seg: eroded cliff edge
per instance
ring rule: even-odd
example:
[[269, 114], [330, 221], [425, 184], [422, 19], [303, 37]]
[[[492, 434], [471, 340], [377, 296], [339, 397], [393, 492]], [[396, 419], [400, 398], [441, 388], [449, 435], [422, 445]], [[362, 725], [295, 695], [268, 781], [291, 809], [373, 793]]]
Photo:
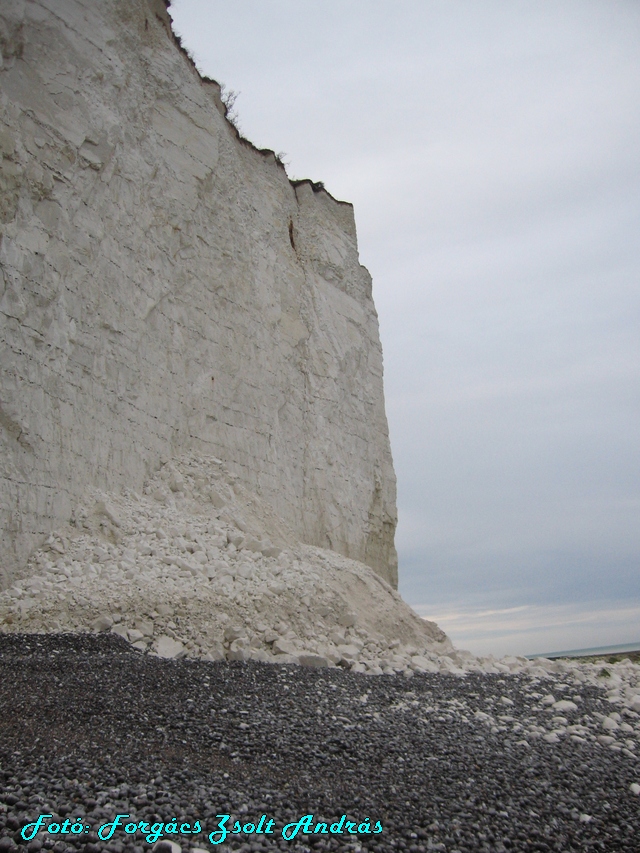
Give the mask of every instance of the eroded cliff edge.
[[66, 524], [87, 486], [117, 493], [124, 488], [139, 490], [167, 458], [188, 452], [220, 457], [245, 487], [271, 506], [301, 540], [367, 563], [394, 586], [397, 582], [395, 484], [384, 408], [381, 348], [369, 274], [359, 263], [352, 207], [308, 182], [294, 186], [274, 156], [244, 143], [226, 120], [217, 85], [203, 80], [172, 39], [164, 3], [151, 0], [5, 0], [0, 9], [1, 184], [0, 303], [0, 513], [3, 582], [7, 582], [51, 531]]

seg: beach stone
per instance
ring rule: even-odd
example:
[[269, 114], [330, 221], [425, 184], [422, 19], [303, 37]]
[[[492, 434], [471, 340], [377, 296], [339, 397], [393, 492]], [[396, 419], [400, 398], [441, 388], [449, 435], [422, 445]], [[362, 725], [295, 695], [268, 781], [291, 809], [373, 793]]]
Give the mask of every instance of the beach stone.
[[314, 668], [320, 668], [329, 666], [329, 662], [327, 658], [321, 655], [313, 654], [300, 654], [298, 657], [300, 665], [302, 666]]
[[602, 744], [610, 746], [616, 744], [616, 738], [612, 736], [608, 735], [598, 735], [597, 738], [598, 742], [602, 743]]
[[577, 711], [578, 707], [576, 703], [570, 700], [559, 700], [554, 702], [552, 707], [555, 711], [562, 712], [570, 712]]
[[167, 839], [162, 839], [155, 842], [151, 849], [155, 853], [181, 853], [182, 847], [177, 843]]

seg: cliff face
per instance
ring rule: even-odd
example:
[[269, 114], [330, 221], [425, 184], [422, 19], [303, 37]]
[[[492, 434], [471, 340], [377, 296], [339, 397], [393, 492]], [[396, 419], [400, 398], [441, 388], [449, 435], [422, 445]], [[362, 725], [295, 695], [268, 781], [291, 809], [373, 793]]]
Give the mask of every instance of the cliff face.
[[139, 489], [164, 459], [189, 451], [223, 458], [245, 487], [269, 503], [303, 541], [366, 562], [395, 586], [395, 484], [384, 409], [381, 348], [369, 274], [359, 263], [352, 207], [307, 182], [293, 186], [271, 152], [260, 152], [240, 139], [225, 118], [217, 84], [203, 81], [172, 38], [164, 3], [142, 0], [4, 0], [0, 8], [1, 94], [0, 255], [0, 516], [4, 581], [52, 529], [66, 523], [85, 488]]

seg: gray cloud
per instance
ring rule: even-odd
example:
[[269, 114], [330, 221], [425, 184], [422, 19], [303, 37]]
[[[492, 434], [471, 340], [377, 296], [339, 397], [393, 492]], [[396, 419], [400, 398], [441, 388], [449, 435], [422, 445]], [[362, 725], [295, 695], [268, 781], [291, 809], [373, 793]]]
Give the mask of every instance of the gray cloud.
[[[424, 614], [454, 605], [471, 620], [472, 608], [565, 605], [615, 609], [640, 600], [640, 455], [639, 451], [640, 371], [640, 6], [630, 2], [462, 2], [445, 4], [421, 0], [270, 0], [175, 0], [172, 14], [203, 70], [241, 93], [237, 102], [243, 131], [257, 144], [288, 152], [290, 175], [323, 180], [332, 194], [355, 203], [362, 260], [372, 271], [385, 355], [387, 406], [399, 486], [401, 592]], [[597, 620], [576, 621], [576, 645], [599, 645]], [[538, 651], [545, 638], [531, 635]]]

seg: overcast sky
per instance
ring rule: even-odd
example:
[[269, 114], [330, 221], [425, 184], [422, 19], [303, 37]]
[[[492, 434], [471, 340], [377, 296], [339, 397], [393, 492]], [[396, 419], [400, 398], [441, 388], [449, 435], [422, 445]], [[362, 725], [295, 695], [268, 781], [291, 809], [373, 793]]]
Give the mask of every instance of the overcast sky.
[[242, 132], [258, 146], [285, 152], [290, 177], [322, 180], [334, 196], [354, 203], [361, 261], [372, 272], [384, 352], [386, 403], [398, 482], [400, 591], [419, 613], [437, 619], [457, 644], [480, 653], [530, 653], [640, 641], [640, 2], [607, 0], [307, 0], [173, 0], [174, 25], [202, 71], [239, 93], [236, 105]]

